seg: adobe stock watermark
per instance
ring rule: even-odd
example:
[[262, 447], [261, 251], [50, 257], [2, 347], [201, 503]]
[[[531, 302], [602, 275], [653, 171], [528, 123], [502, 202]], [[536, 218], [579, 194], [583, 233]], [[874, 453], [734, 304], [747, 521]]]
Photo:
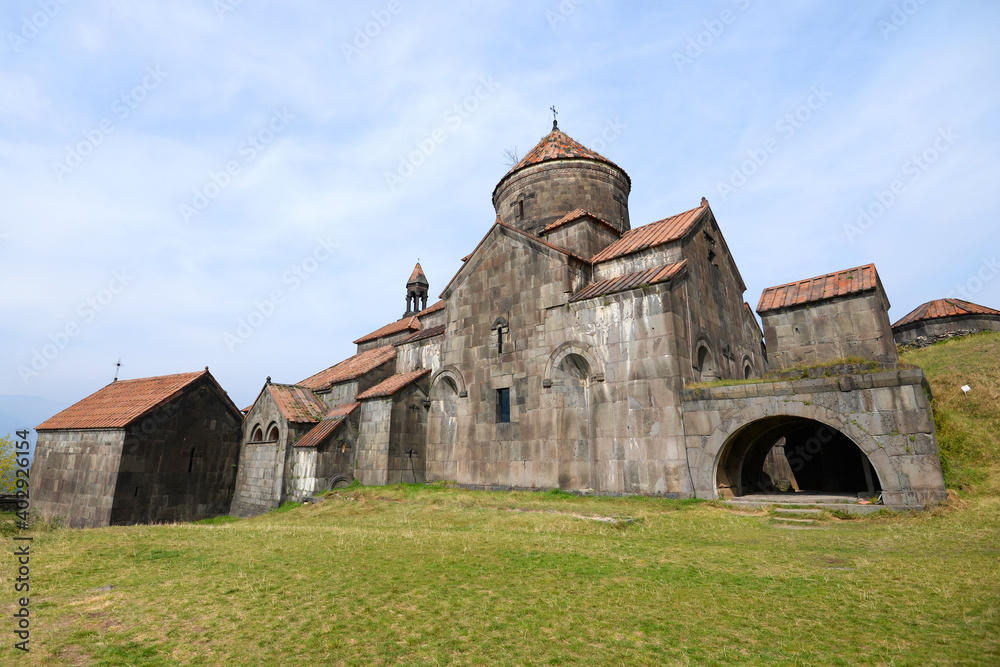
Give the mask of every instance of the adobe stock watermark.
[[967, 301], [971, 301], [971, 297], [982, 290], [986, 285], [1000, 274], [1000, 263], [997, 259], [997, 255], [994, 254], [991, 258], [984, 257], [976, 272], [968, 279], [963, 283], [954, 287], [946, 296], [946, 298], [960, 298]]
[[384, 176], [390, 191], [394, 193], [402, 187], [405, 183], [449, 137], [449, 130], [455, 131], [481, 107], [482, 103], [491, 97], [500, 84], [490, 77], [479, 76], [480, 83], [469, 96], [465, 97], [461, 102], [455, 104], [443, 114], [443, 124], [430, 132], [422, 139], [415, 142], [414, 147], [408, 154], [399, 156], [399, 164], [394, 172], [385, 171]]
[[38, 0], [37, 5], [41, 10], [22, 17], [19, 33], [7, 32], [7, 40], [13, 51], [17, 53], [33, 39], [62, 11], [63, 7], [69, 4], [71, 0]]
[[[699, 58], [723, 35], [727, 28], [736, 21], [738, 14], [731, 9], [724, 9], [714, 18], [702, 21], [703, 29], [687, 39], [687, 45], [683, 51], [674, 51], [672, 57], [679, 73], [683, 73], [686, 67], [693, 65], [695, 60]], [[732, 0], [740, 12], [746, 11], [751, 6], [751, 0]]]
[[26, 364], [19, 364], [16, 368], [22, 382], [27, 385], [31, 379], [40, 375], [69, 345], [72, 339], [78, 336], [88, 324], [94, 321], [100, 313], [104, 312], [128, 286], [135, 278], [124, 268], [119, 271], [112, 272], [112, 277], [102, 289], [80, 302], [75, 311], [77, 317], [69, 321], [61, 328], [48, 334], [48, 341], [30, 351], [30, 361]]
[[217, 18], [221, 22], [225, 21], [226, 15], [235, 11], [235, 9], [243, 4], [244, 0], [213, 0], [212, 6], [216, 13]]
[[331, 258], [338, 245], [329, 236], [325, 238], [316, 238], [316, 244], [308, 256], [292, 265], [282, 274], [281, 283], [286, 288], [274, 288], [263, 299], [254, 301], [253, 307], [246, 316], [238, 318], [234, 333], [226, 332], [223, 338], [229, 353], [235, 352], [238, 346], [250, 339], [257, 330], [276, 313], [289, 294], [293, 293], [318, 270], [320, 266]]
[[578, 9], [582, 5], [586, 3], [586, 0], [561, 0], [555, 8], [546, 10], [545, 15], [546, 19], [553, 30], [557, 29], [559, 25], [567, 21]]
[[390, 0], [383, 9], [379, 9], [371, 12], [371, 19], [362, 25], [356, 26], [354, 32], [354, 36], [351, 42], [341, 42], [340, 47], [342, 53], [349, 64], [353, 58], [361, 55], [364, 50], [390, 25], [394, 17], [403, 11], [403, 6], [400, 0]]
[[206, 181], [200, 186], [195, 188], [189, 202], [181, 203], [178, 208], [180, 216], [185, 223], [190, 222], [191, 218], [199, 215], [230, 186], [234, 178], [240, 174], [245, 166], [252, 164], [261, 153], [265, 151], [288, 126], [290, 120], [295, 119], [294, 115], [288, 112], [287, 107], [280, 109], [272, 109], [272, 116], [265, 125], [253, 134], [247, 136], [246, 140], [240, 143], [236, 150], [239, 159], [228, 160], [220, 170], [211, 170]]
[[898, 3], [893, 5], [893, 9], [887, 19], [881, 19], [877, 22], [877, 26], [885, 41], [888, 41], [891, 35], [897, 32], [908, 23], [911, 18], [921, 9], [923, 5], [927, 4], [928, 0], [905, 0], [904, 2]]
[[116, 130], [116, 122], [124, 121], [148, 98], [150, 93], [158, 88], [167, 75], [158, 65], [147, 67], [141, 80], [127, 92], [114, 99], [109, 107], [116, 120], [106, 116], [98, 122], [97, 126], [83, 132], [83, 139], [76, 143], [67, 145], [65, 149], [65, 155], [62, 162], [56, 161], [52, 164], [57, 181], [61, 183], [63, 179], [83, 164], [86, 159]]
[[718, 181], [716, 186], [724, 202], [732, 194], [747, 184], [750, 178], [756, 174], [781, 147], [781, 140], [788, 141], [822, 108], [833, 95], [824, 85], [810, 87], [809, 92], [804, 102], [778, 119], [773, 127], [781, 139], [772, 136], [764, 140], [760, 146], [746, 150], [748, 158], [732, 169], [730, 176], [727, 181]]
[[621, 122], [617, 115], [612, 119], [607, 119], [603, 130], [600, 135], [591, 140], [587, 145], [593, 150], [598, 153], [604, 151], [607, 146], [615, 141], [622, 135], [624, 130], [628, 128], [627, 124]]
[[[844, 232], [849, 242], [853, 244], [859, 236], [863, 235], [872, 228], [907, 191], [907, 180], [895, 179], [884, 189], [876, 190], [873, 194], [873, 199], [866, 205], [857, 209], [858, 216], [854, 224], [844, 224]], [[901, 167], [902, 174], [907, 177], [910, 184], [917, 182], [954, 144], [960, 136], [950, 126], [946, 128], [938, 128], [936, 138], [925, 148], [904, 161]]]

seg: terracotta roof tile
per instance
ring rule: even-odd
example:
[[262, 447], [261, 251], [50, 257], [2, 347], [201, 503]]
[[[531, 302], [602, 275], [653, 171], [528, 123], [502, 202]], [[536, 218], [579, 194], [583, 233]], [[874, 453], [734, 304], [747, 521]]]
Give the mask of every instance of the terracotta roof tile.
[[396, 351], [394, 347], [389, 345], [362, 352], [301, 381], [297, 384], [315, 391], [325, 389], [335, 384], [355, 379], [396, 358]]
[[507, 173], [502, 181], [512, 174], [529, 166], [549, 161], [565, 159], [588, 159], [602, 162], [621, 169], [611, 161], [576, 141], [557, 128], [553, 128], [551, 132], [540, 140], [538, 144], [530, 151]]
[[759, 313], [811, 303], [851, 294], [874, 290], [878, 287], [878, 277], [874, 263], [863, 266], [836, 272], [800, 281], [765, 289], [756, 310]]
[[439, 311], [444, 309], [446, 305], [444, 300], [440, 300], [433, 304], [417, 314], [416, 317], [422, 317]]
[[426, 329], [415, 333], [394, 344], [397, 346], [418, 341], [423, 340], [441, 335], [445, 332], [447, 326], [442, 324], [437, 326]]
[[630, 290], [645, 285], [651, 285], [669, 281], [680, 275], [686, 269], [687, 259], [680, 262], [674, 263], [639, 272], [632, 273], [619, 277], [605, 280], [589, 285], [571, 297], [570, 302], [579, 301], [619, 292]]
[[701, 218], [709, 209], [708, 202], [704, 199], [699, 207], [625, 232], [622, 237], [594, 256], [591, 261], [595, 263], [603, 262], [681, 239]]
[[585, 217], [589, 217], [604, 227], [614, 232], [616, 235], [621, 236], [622, 232], [610, 223], [592, 214], [581, 208], [578, 208], [542, 229], [542, 234], [548, 233], [560, 227]]
[[299, 440], [295, 444], [296, 447], [304, 447], [319, 446], [330, 435], [334, 432], [341, 423], [360, 406], [360, 403], [350, 403], [333, 408], [329, 412], [322, 420]]
[[432, 372], [428, 369], [426, 370], [419, 370], [404, 374], [394, 375], [377, 385], [357, 396], [358, 400], [390, 396], [411, 384], [421, 379]]
[[421, 326], [419, 321], [415, 315], [410, 317], [405, 317], [393, 323], [386, 325], [375, 331], [359, 339], [354, 341], [354, 345], [372, 341], [387, 336], [409, 330], [420, 330]]
[[282, 415], [287, 421], [295, 423], [315, 423], [321, 421], [328, 410], [325, 403], [306, 387], [292, 385], [270, 384], [266, 388]]
[[921, 321], [951, 317], [968, 316], [985, 316], [1000, 317], [1000, 311], [959, 299], [938, 299], [921, 305], [892, 325], [893, 329]]
[[204, 371], [113, 382], [82, 400], [60, 412], [35, 428], [39, 430], [86, 429], [109, 429], [124, 428], [149, 412], [179, 396], [185, 388], [200, 378], [211, 374]]
[[407, 283], [408, 286], [412, 284], [421, 284], [425, 286], [429, 285], [429, 284], [420, 264], [418, 261]]

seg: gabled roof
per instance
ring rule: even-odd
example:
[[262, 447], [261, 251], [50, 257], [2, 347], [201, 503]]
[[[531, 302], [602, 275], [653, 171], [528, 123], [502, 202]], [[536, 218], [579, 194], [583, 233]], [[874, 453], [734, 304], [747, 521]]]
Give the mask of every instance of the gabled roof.
[[[501, 180], [494, 191], [494, 195], [502, 183], [515, 173], [530, 166], [550, 161], [570, 159], [589, 159], [610, 165], [624, 172], [619, 166], [576, 141], [564, 133], [554, 124], [552, 131], [548, 134], [511, 169]], [[625, 174], [626, 179], [631, 183], [629, 177]]]
[[651, 285], [670, 281], [683, 273], [687, 265], [687, 259], [682, 261], [643, 271], [628, 274], [620, 277], [604, 280], [587, 286], [570, 298], [571, 302], [579, 301], [633, 289], [646, 285]]
[[357, 400], [360, 400], [390, 396], [431, 373], [430, 369], [425, 370], [419, 370], [408, 373], [396, 375], [390, 377], [384, 381], [357, 396]]
[[892, 325], [893, 329], [923, 321], [950, 317], [977, 316], [1000, 317], [1000, 311], [959, 299], [938, 299], [921, 305]]
[[288, 422], [297, 423], [312, 423], [319, 422], [328, 411], [325, 403], [314, 394], [308, 388], [294, 385], [269, 384], [264, 388], [271, 396], [282, 415]]
[[626, 232], [616, 241], [598, 253], [590, 260], [594, 263], [599, 263], [672, 242], [683, 238], [708, 211], [709, 207], [707, 200], [703, 199], [701, 205], [695, 208], [650, 224], [641, 226]]
[[463, 264], [452, 278], [441, 294], [446, 297], [451, 288], [461, 276], [475, 264], [468, 261], [476, 255], [492, 236], [498, 232], [537, 248], [555, 252], [588, 265], [590, 261], [566, 250], [556, 245], [543, 240], [533, 235], [502, 223], [497, 215], [497, 220], [472, 252], [465, 259]]
[[419, 284], [427, 287], [429, 284], [420, 264], [418, 261], [407, 283], [407, 287], [413, 284]]
[[836, 272], [792, 283], [768, 288], [764, 290], [757, 308], [758, 313], [807, 304], [834, 298], [879, 289], [880, 283], [874, 263], [863, 266]]
[[[35, 428], [37, 430], [90, 429], [112, 429], [125, 428], [148, 413], [168, 403], [181, 395], [186, 388], [201, 378], [209, 378], [222, 395], [226, 395], [206, 368], [204, 371], [129, 380], [115, 381], [52, 417]], [[234, 413], [239, 413], [239, 409], [232, 405]]]
[[396, 346], [419, 341], [442, 335], [446, 330], [446, 325], [442, 324], [437, 326], [426, 329], [415, 333], [395, 343]]
[[322, 390], [339, 383], [355, 379], [396, 358], [396, 351], [393, 346], [387, 345], [360, 353], [301, 381], [298, 385], [314, 390]]
[[422, 311], [416, 314], [416, 317], [421, 317], [443, 310], [446, 306], [445, 300], [440, 300], [428, 307]]
[[322, 420], [299, 440], [295, 444], [296, 447], [304, 447], [319, 446], [330, 435], [334, 432], [341, 423], [361, 405], [356, 402], [333, 407]]
[[375, 331], [354, 341], [354, 344], [359, 344], [376, 340], [383, 337], [410, 330], [420, 330], [421, 324], [416, 316], [405, 317], [393, 323], [386, 325]]
[[549, 233], [562, 226], [583, 218], [589, 218], [597, 223], [613, 232], [617, 236], [621, 236], [622, 232], [610, 223], [592, 214], [581, 208], [578, 208], [542, 229], [542, 234]]

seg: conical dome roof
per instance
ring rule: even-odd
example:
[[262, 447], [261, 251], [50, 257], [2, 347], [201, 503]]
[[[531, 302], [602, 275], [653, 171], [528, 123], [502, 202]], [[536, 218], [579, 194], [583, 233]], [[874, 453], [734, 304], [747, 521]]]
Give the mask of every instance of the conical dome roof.
[[552, 131], [548, 134], [509, 171], [507, 176], [525, 167], [547, 161], [563, 159], [589, 159], [606, 163], [616, 167], [614, 163], [592, 150], [584, 146], [560, 130], [558, 126], [554, 126]]
[[407, 286], [416, 285], [429, 286], [429, 283], [425, 275], [419, 262], [418, 261], [407, 283]]

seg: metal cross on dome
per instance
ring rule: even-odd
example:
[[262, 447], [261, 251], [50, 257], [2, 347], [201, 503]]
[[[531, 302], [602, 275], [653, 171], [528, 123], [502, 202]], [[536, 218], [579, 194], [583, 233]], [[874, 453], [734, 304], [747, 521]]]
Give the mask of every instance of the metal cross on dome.
[[550, 109], [553, 113], [553, 130], [557, 129], [558, 127], [557, 122], [557, 118], [556, 118], [558, 113], [554, 105], [550, 107]]

